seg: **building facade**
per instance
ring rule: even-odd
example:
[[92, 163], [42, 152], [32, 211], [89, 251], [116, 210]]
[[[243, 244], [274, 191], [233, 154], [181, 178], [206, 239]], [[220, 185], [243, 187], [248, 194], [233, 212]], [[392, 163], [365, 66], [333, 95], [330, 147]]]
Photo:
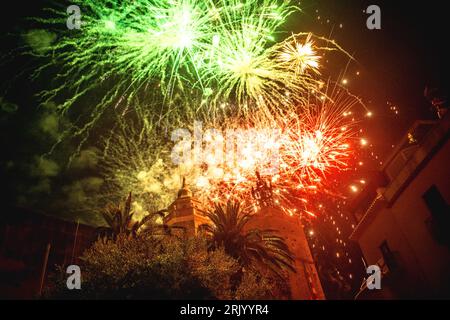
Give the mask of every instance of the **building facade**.
[[450, 212], [448, 204], [450, 199], [450, 147], [449, 140], [450, 114], [448, 113], [438, 121], [419, 121], [410, 129], [376, 176], [355, 200], [352, 206], [352, 211], [358, 223], [350, 238], [358, 243], [368, 266], [378, 264], [382, 272], [382, 283], [381, 290], [363, 290], [358, 297], [367, 298], [401, 299], [408, 298], [450, 298]]
[[72, 264], [79, 264], [81, 254], [98, 238], [98, 233], [95, 227], [71, 221], [67, 221], [22, 208], [10, 208], [1, 216], [0, 225], [0, 298], [12, 299], [32, 298], [37, 296], [40, 290], [40, 282], [43, 276], [45, 283], [49, 274], [56, 272], [56, 266], [66, 266]]
[[313, 259], [307, 239], [305, 234], [303, 225], [298, 217], [290, 217], [276, 207], [264, 207], [256, 213], [248, 223], [247, 228], [252, 229], [271, 229], [276, 230], [279, 235], [284, 239], [288, 247], [293, 254], [295, 259], [294, 264], [295, 273], [289, 273], [289, 285], [291, 293], [291, 299], [296, 300], [324, 300], [325, 297], [314, 260]]
[[195, 198], [183, 179], [183, 183], [174, 202], [168, 207], [168, 215], [164, 219], [164, 224], [171, 227], [179, 227], [183, 229], [189, 237], [197, 234], [202, 225], [206, 224], [210, 221], [205, 215], [201, 203]]

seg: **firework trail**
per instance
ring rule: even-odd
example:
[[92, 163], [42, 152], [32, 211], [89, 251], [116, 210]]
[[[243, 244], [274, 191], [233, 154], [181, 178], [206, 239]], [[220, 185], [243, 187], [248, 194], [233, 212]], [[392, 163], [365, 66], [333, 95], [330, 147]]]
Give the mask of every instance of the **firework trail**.
[[[103, 166], [105, 178], [115, 189], [110, 191], [111, 195], [120, 198], [132, 189], [136, 194], [136, 206], [142, 208], [149, 205], [157, 209], [164, 208], [172, 202], [184, 176], [197, 198], [205, 204], [231, 199], [235, 199], [247, 204], [252, 204], [252, 191], [257, 181], [255, 173], [258, 171], [263, 179], [270, 182], [273, 188], [274, 202], [289, 214], [312, 214], [306, 202], [317, 194], [324, 195], [332, 188], [328, 176], [351, 169], [351, 158], [357, 148], [355, 122], [345, 115], [357, 105], [358, 101], [336, 86], [329, 94], [333, 99], [321, 99], [311, 96], [308, 109], [301, 107], [301, 112], [290, 112], [280, 116], [259, 112], [255, 113], [249, 118], [229, 118], [213, 131], [213, 124], [204, 123], [201, 155], [196, 159], [193, 153], [180, 165], [174, 164], [171, 159], [171, 152], [176, 149], [176, 144], [153, 127], [140, 120], [146, 117], [136, 117], [137, 122], [132, 122], [120, 116], [120, 130], [114, 131], [109, 142]], [[195, 132], [195, 128], [190, 124], [189, 132]], [[304, 210], [299, 210], [299, 200]], [[193, 145], [193, 140], [189, 140], [189, 146]]]
[[[334, 41], [308, 33], [287, 34], [281, 27], [289, 16], [299, 10], [289, 1], [267, 0], [146, 0], [124, 1], [101, 0], [73, 1], [82, 8], [81, 30], [61, 30], [68, 18], [65, 9], [47, 9], [49, 17], [33, 19], [47, 29], [51, 25], [59, 37], [38, 53], [31, 51], [25, 52], [48, 61], [35, 70], [32, 76], [35, 80], [47, 72], [57, 70], [48, 90], [39, 93], [43, 103], [55, 102], [60, 113], [69, 113], [77, 108], [78, 113], [85, 113], [64, 137], [84, 135], [78, 148], [87, 141], [89, 133], [104, 115], [117, 114], [117, 120], [103, 141], [104, 157], [101, 170], [109, 187], [105, 194], [118, 199], [132, 190], [136, 194], [136, 206], [160, 209], [168, 205], [176, 192], [182, 177], [186, 177], [201, 201], [208, 203], [234, 197], [244, 202], [250, 199], [256, 171], [272, 183], [276, 202], [292, 214], [295, 200], [327, 188], [327, 175], [331, 172], [346, 170], [352, 153], [353, 124], [343, 114], [352, 108], [357, 100], [346, 92], [323, 81], [321, 62], [328, 51], [337, 51], [351, 59], [350, 55]], [[201, 162], [187, 162], [177, 167], [170, 162], [170, 151], [173, 145], [168, 137], [172, 130], [195, 121], [203, 121], [205, 128], [215, 128], [224, 131], [232, 129], [250, 132], [254, 135], [238, 135], [240, 152], [234, 161], [218, 161], [219, 156], [202, 157]], [[278, 173], [263, 174], [272, 165], [270, 156], [275, 150], [279, 154]], [[205, 135], [205, 144], [218, 142]]]
[[[349, 96], [343, 91], [329, 93], [333, 99], [318, 99], [311, 95], [307, 109], [302, 105], [300, 112], [291, 111], [282, 115], [268, 115], [264, 113], [255, 113], [251, 119], [244, 125], [241, 120], [227, 126], [247, 129], [247, 138], [240, 136], [238, 141], [240, 150], [235, 156], [234, 161], [230, 161], [216, 165], [214, 161], [207, 161], [202, 174], [192, 180], [192, 184], [201, 200], [205, 202], [234, 198], [244, 203], [252, 203], [251, 192], [256, 183], [256, 170], [260, 173], [263, 178], [272, 183], [275, 203], [289, 212], [297, 207], [296, 200], [310, 198], [311, 194], [326, 193], [326, 189], [331, 187], [327, 176], [351, 169], [350, 159], [357, 147], [355, 131], [356, 123], [344, 115], [357, 105], [358, 101]], [[276, 171], [271, 170], [276, 162]]]
[[[84, 110], [87, 114], [70, 135], [85, 133], [93, 127], [107, 110], [122, 104], [133, 105], [137, 97], [158, 92], [162, 93], [161, 106], [152, 111], [159, 116], [151, 118], [165, 124], [178, 115], [182, 116], [186, 113], [208, 115], [210, 119], [218, 119], [232, 115], [245, 115], [250, 111], [264, 107], [269, 112], [276, 112], [308, 102], [304, 97], [314, 91], [319, 96], [324, 83], [320, 79], [320, 58], [323, 53], [330, 50], [344, 51], [332, 41], [305, 33], [294, 35], [278, 43], [274, 40], [283, 37], [281, 26], [291, 14], [299, 10], [288, 1], [266, 0], [261, 1], [253, 0], [140, 0], [130, 1], [90, 0], [86, 1], [76, 0], [82, 11], [81, 30], [60, 30], [66, 23], [67, 16], [65, 8], [47, 9], [49, 17], [33, 19], [37, 24], [56, 33], [58, 37], [38, 54], [31, 50], [25, 52], [47, 61], [34, 70], [32, 78], [37, 79], [49, 70], [56, 73], [48, 89], [39, 93], [42, 103], [56, 102], [58, 110], [64, 114], [72, 108]], [[192, 96], [200, 97], [201, 103], [192, 102], [190, 108], [178, 108], [178, 99], [192, 101]]]

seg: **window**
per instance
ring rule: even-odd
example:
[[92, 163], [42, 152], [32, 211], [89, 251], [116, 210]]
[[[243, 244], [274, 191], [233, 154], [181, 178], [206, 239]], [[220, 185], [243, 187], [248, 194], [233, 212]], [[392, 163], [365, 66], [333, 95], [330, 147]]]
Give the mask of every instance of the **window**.
[[379, 247], [382, 254], [383, 259], [385, 264], [388, 268], [390, 270], [392, 270], [396, 268], [397, 266], [396, 260], [395, 259], [394, 252], [392, 252], [386, 240], [384, 241], [383, 241]]
[[446, 201], [441, 194], [438, 189], [434, 184], [424, 193], [422, 197], [431, 215], [431, 217], [425, 221], [427, 226], [435, 240], [440, 244], [450, 246], [450, 233], [447, 231], [450, 227], [450, 215], [448, 205]]
[[423, 194], [423, 198], [432, 216], [438, 220], [449, 219], [448, 206], [446, 201], [441, 194], [436, 186], [437, 185], [433, 185]]

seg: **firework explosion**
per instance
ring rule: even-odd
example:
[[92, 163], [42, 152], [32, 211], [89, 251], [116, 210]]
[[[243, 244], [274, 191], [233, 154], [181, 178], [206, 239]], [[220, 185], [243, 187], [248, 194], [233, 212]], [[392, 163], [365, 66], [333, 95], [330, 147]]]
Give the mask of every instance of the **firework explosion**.
[[[317, 99], [311, 95], [307, 110], [301, 106], [299, 112], [290, 112], [283, 116], [271, 116], [261, 112], [255, 113], [244, 120], [240, 118], [229, 118], [219, 127], [192, 121], [185, 129], [189, 135], [171, 142], [170, 133], [165, 135], [141, 120], [135, 123], [120, 117], [120, 130], [111, 135], [103, 167], [109, 185], [115, 187], [108, 191], [118, 198], [130, 190], [135, 190], [135, 208], [160, 209], [170, 204], [179, 188], [181, 180], [185, 177], [197, 198], [204, 204], [210, 204], [228, 199], [238, 200], [242, 203], [249, 205], [253, 203], [252, 191], [257, 182], [256, 172], [272, 186], [275, 204], [279, 205], [288, 214], [315, 216], [308, 203], [317, 195], [335, 194], [332, 184], [327, 178], [330, 173], [334, 174], [351, 169], [353, 155], [358, 147], [355, 131], [355, 118], [346, 116], [359, 103], [345, 92], [335, 86], [335, 90], [329, 94], [335, 99]], [[173, 153], [181, 155], [182, 161], [177, 165], [173, 160]], [[302, 210], [298, 209], [301, 204]]]
[[[47, 9], [52, 17], [34, 19], [36, 23], [58, 35], [57, 40], [49, 43], [37, 53], [31, 50], [25, 53], [49, 60], [35, 70], [32, 77], [36, 80], [44, 72], [58, 68], [54, 83], [60, 84], [40, 93], [42, 103], [56, 102], [58, 110], [65, 113], [78, 104], [90, 104], [87, 114], [71, 134], [84, 134], [94, 126], [107, 109], [116, 107], [126, 99], [128, 106], [133, 105], [137, 96], [160, 90], [163, 97], [161, 104], [152, 111], [159, 117], [151, 117], [156, 121], [168, 124], [175, 118], [189, 113], [194, 116], [205, 115], [212, 121], [221, 116], [244, 115], [255, 109], [266, 108], [272, 113], [306, 103], [305, 96], [314, 92], [320, 97], [323, 83], [320, 79], [319, 64], [321, 55], [328, 50], [343, 50], [333, 42], [307, 33], [299, 33], [275, 44], [275, 38], [283, 35], [280, 27], [292, 13], [299, 10], [288, 1], [266, 0], [262, 1], [250, 0], [243, 1], [231, 0], [138, 0], [133, 2], [104, 0], [73, 1], [83, 9], [80, 30], [58, 30], [55, 26], [66, 24], [67, 16], [65, 10]], [[201, 97], [201, 104], [191, 103], [189, 108], [179, 109], [177, 99], [191, 100], [192, 94]]]
[[[256, 171], [264, 179], [270, 182], [273, 189], [275, 203], [291, 214], [296, 206], [296, 199], [307, 198], [319, 191], [324, 194], [326, 189], [330, 187], [326, 178], [328, 173], [348, 170], [351, 163], [350, 159], [356, 146], [354, 128], [355, 123], [349, 117], [343, 116], [357, 103], [351, 98], [340, 97], [333, 101], [312, 99], [306, 111], [303, 106], [301, 112], [290, 112], [282, 117], [277, 116], [269, 118], [265, 115], [256, 114], [243, 130], [244, 134], [237, 135], [235, 142], [238, 146], [235, 152], [228, 150], [229, 135], [218, 135], [214, 139], [205, 135], [207, 141], [215, 140], [214, 147], [206, 148], [204, 162], [198, 166], [204, 170], [192, 170], [191, 179], [198, 196], [203, 202], [216, 201], [233, 198], [248, 204], [252, 202], [251, 193], [257, 182]], [[225, 161], [219, 162], [222, 152], [224, 146]], [[240, 126], [231, 124], [227, 128]]]
[[167, 134], [154, 125], [150, 120], [150, 115], [144, 111], [145, 107], [141, 106], [126, 114], [119, 113], [115, 115], [115, 125], [108, 134], [101, 139], [103, 152], [100, 163], [100, 171], [105, 181], [104, 188], [97, 198], [99, 206], [93, 210], [101, 209], [104, 204], [115, 202], [128, 192], [133, 192], [133, 206], [136, 214], [135, 218], [139, 218], [147, 212], [153, 212], [167, 207], [173, 201], [173, 197], [178, 191], [182, 177], [195, 174], [189, 166], [174, 166], [170, 160], [170, 139], [166, 138]]
[[[26, 52], [52, 59], [35, 70], [32, 77], [37, 78], [48, 69], [58, 68], [55, 84], [60, 83], [39, 94], [43, 102], [55, 101], [59, 111], [65, 113], [88, 100], [87, 116], [66, 135], [88, 134], [107, 109], [118, 113], [118, 122], [104, 140], [103, 174], [109, 186], [107, 194], [117, 198], [130, 191], [136, 194], [135, 206], [146, 210], [168, 206], [182, 178], [186, 177], [201, 201], [206, 202], [235, 198], [249, 203], [258, 172], [263, 179], [271, 182], [276, 202], [292, 215], [300, 198], [304, 204], [314, 194], [327, 191], [327, 174], [347, 170], [353, 151], [354, 124], [344, 115], [359, 101], [344, 90], [323, 80], [321, 62], [328, 51], [336, 51], [352, 57], [334, 41], [305, 32], [287, 36], [280, 27], [291, 14], [300, 10], [289, 1], [265, 0], [137, 0], [132, 2], [105, 0], [74, 1], [83, 11], [80, 30], [55, 30], [59, 37], [38, 53], [31, 51]], [[202, 121], [206, 133], [201, 136], [201, 151], [177, 167], [172, 163], [169, 133], [178, 127], [186, 127], [195, 132], [195, 121]], [[66, 10], [49, 9], [50, 18], [34, 19], [45, 27], [66, 23]], [[130, 113], [136, 122], [128, 122]], [[195, 144], [194, 140], [188, 140], [185, 145]], [[207, 130], [217, 128], [219, 133]]]

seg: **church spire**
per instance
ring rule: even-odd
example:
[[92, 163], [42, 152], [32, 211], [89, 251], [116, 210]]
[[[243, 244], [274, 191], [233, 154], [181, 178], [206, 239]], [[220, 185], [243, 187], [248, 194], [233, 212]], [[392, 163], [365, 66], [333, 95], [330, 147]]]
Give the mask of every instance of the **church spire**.
[[192, 193], [186, 184], [186, 180], [184, 176], [182, 181], [182, 185], [181, 189], [178, 192], [178, 198], [192, 197]]
[[252, 195], [260, 209], [263, 208], [268, 207], [272, 207], [274, 206], [273, 195], [273, 190], [271, 182], [267, 182], [261, 177], [259, 172], [257, 170], [256, 173], [256, 178], [257, 176], [256, 185], [254, 189], [252, 186]]
[[194, 198], [192, 193], [186, 183], [186, 179], [183, 177], [182, 185], [174, 202], [169, 207], [169, 214], [165, 217], [164, 222], [170, 226], [176, 226], [184, 230], [187, 235], [194, 235], [203, 224], [207, 224], [209, 221], [207, 217], [203, 215], [202, 207], [200, 202]]

